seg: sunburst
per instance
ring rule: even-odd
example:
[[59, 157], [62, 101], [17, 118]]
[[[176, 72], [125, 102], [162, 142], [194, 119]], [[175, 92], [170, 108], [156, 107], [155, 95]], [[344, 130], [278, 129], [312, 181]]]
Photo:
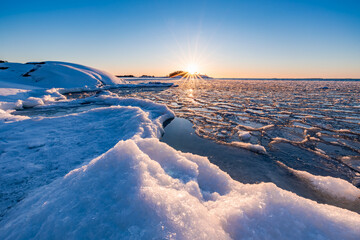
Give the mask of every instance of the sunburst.
[[186, 69], [186, 70], [190, 75], [194, 75], [198, 72], [198, 68], [197, 65], [192, 63], [193, 64], [189, 64]]

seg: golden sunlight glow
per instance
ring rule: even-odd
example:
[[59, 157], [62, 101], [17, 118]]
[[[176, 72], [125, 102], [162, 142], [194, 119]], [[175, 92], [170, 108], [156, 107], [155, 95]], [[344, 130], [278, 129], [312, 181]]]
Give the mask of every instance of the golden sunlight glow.
[[198, 69], [196, 65], [194, 64], [189, 64], [186, 70], [189, 74], [193, 75], [198, 72]]

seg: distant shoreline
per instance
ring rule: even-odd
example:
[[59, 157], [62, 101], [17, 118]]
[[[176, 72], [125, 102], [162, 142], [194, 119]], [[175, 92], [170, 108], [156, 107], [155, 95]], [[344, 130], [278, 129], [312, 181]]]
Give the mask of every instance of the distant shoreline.
[[[360, 78], [224, 78], [210, 77], [212, 78], [207, 78], [207, 80], [255, 80], [260, 80], [258, 81], [264, 80], [283, 81], [360, 81]], [[166, 77], [162, 76], [164, 77], [124, 77], [122, 78], [129, 79], [139, 80], [156, 79], [164, 79], [175, 80], [179, 80], [179, 78], [172, 78]]]
[[279, 80], [304, 81], [360, 81], [360, 77], [359, 79], [353, 78], [215, 78], [213, 79], [228, 80]]

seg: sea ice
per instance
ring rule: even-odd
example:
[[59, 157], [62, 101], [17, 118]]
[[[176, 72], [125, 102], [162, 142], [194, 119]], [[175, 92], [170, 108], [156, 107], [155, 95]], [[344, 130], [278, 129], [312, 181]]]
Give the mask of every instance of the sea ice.
[[266, 149], [262, 146], [258, 144], [254, 144], [242, 142], [234, 141], [230, 143], [232, 144], [231, 145], [238, 147], [244, 148], [254, 152], [265, 154], [266, 153]]
[[251, 136], [250, 132], [246, 131], [243, 131], [239, 130], [238, 133], [239, 137], [244, 141], [246, 141], [250, 140]]

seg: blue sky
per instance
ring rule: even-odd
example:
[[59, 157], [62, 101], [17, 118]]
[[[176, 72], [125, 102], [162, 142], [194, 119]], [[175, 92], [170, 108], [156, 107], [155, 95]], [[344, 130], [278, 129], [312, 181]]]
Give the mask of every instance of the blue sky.
[[17, 62], [52, 60], [74, 62], [99, 68], [115, 74], [140, 74], [163, 75], [175, 70], [184, 69], [190, 64], [195, 64], [200, 72], [219, 77], [345, 77], [360, 78], [360, 1], [307, 0], [301, 1], [264, 0], [232, 1], [136, 1], [85, 0], [21, 1], [6, 0], [1, 2], [0, 15], [0, 59]]

